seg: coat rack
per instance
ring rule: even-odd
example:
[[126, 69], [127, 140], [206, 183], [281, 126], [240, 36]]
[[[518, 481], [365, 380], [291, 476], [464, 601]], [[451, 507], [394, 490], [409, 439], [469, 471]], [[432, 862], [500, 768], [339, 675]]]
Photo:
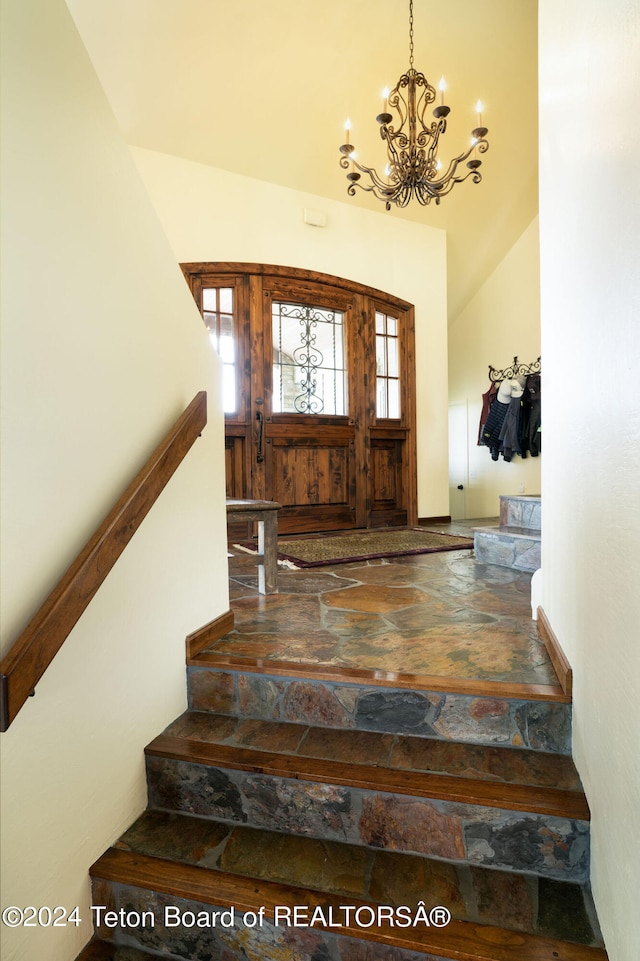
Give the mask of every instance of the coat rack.
[[526, 376], [541, 372], [541, 357], [538, 357], [536, 361], [530, 364], [520, 364], [517, 356], [515, 356], [511, 367], [501, 370], [499, 370], [489, 365], [489, 378], [492, 383], [497, 383], [506, 380], [510, 380], [520, 376]]

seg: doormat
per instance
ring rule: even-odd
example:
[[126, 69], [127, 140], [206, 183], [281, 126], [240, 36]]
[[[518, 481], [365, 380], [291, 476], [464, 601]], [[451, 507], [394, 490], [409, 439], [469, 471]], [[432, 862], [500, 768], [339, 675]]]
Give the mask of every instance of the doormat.
[[[390, 529], [370, 530], [336, 534], [332, 533], [294, 538], [278, 538], [278, 559], [294, 564], [297, 568], [307, 568], [357, 562], [380, 558], [422, 554], [456, 550], [472, 550], [475, 542], [470, 538], [421, 529]], [[246, 543], [239, 546], [246, 550], [255, 550], [255, 545]]]

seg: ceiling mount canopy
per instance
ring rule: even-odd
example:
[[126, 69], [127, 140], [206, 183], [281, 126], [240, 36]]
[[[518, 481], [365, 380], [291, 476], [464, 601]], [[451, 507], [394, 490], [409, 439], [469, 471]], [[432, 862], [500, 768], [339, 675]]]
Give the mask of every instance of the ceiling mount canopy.
[[[423, 74], [414, 70], [413, 0], [409, 2], [409, 70], [401, 76], [393, 90], [383, 90], [384, 111], [377, 116], [382, 140], [386, 142], [387, 162], [383, 177], [374, 169], [358, 162], [351, 138], [351, 122], [344, 123], [348, 141], [340, 147], [340, 166], [347, 171], [348, 195], [355, 196], [357, 188], [373, 193], [390, 211], [392, 204], [405, 208], [414, 197], [423, 206], [433, 201], [437, 204], [458, 184], [471, 177], [474, 184], [482, 180], [480, 155], [488, 151], [487, 128], [482, 125], [482, 103], [476, 103], [477, 125], [471, 132], [470, 146], [444, 167], [438, 156], [440, 136], [445, 133], [450, 107], [444, 104], [445, 83], [443, 77], [439, 84], [440, 102], [432, 111], [434, 120], [425, 119], [427, 108], [436, 101], [436, 91]], [[369, 176], [369, 181], [361, 182], [362, 174]], [[395, 119], [390, 109], [398, 114]]]

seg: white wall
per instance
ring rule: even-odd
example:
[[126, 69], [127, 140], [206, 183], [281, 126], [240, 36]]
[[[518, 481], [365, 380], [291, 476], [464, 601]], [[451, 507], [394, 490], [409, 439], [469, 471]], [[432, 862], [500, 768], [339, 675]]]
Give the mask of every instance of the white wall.
[[640, 182], [637, 169], [640, 105], [640, 5], [634, 0], [605, 4], [598, 0], [540, 0], [540, 94], [541, 180], [540, 203], [542, 342], [545, 376], [545, 449], [543, 467], [542, 603], [574, 669], [574, 751], [592, 812], [592, 873], [594, 894], [611, 961], [637, 961], [640, 942], [640, 914], [636, 900], [640, 884], [640, 566], [640, 394], [637, 387], [640, 350]]
[[535, 218], [503, 260], [451, 326], [449, 333], [449, 401], [451, 405], [466, 404], [468, 412], [468, 478], [466, 483], [465, 516], [472, 518], [495, 516], [499, 513], [499, 495], [520, 493], [539, 494], [541, 489], [540, 473], [542, 456], [535, 458], [514, 456], [509, 463], [501, 458], [492, 462], [488, 448], [476, 446], [482, 407], [482, 394], [489, 388], [488, 365], [501, 369], [511, 366], [516, 355], [521, 363], [530, 364], [540, 356], [539, 219]]
[[88, 867], [147, 804], [142, 747], [186, 706], [184, 636], [228, 609], [223, 468], [223, 438], [218, 365], [199, 316], [62, 0], [2, 0], [2, 601], [2, 650], [7, 649], [166, 431], [201, 388], [209, 392], [209, 422], [29, 700], [7, 733], [2, 734], [2, 904], [81, 906], [83, 927], [2, 929], [2, 961], [70, 961], [90, 935]]
[[[152, 151], [134, 148], [132, 152], [178, 261], [235, 261], [286, 265], [322, 271], [382, 289], [414, 303], [416, 310], [417, 399], [418, 423], [418, 512], [421, 517], [448, 515], [446, 267], [446, 243], [444, 231], [402, 220], [383, 210], [375, 212], [314, 196]], [[326, 215], [327, 227], [320, 228], [303, 223], [304, 208], [319, 210]]]

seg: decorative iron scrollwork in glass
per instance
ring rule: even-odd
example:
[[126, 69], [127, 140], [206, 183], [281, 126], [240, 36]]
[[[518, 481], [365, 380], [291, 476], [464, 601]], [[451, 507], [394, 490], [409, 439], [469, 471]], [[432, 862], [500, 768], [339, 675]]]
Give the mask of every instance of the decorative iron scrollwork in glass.
[[337, 311], [297, 304], [274, 302], [272, 310], [273, 326], [273, 412], [340, 415], [345, 413], [345, 379], [343, 333], [343, 314]]

